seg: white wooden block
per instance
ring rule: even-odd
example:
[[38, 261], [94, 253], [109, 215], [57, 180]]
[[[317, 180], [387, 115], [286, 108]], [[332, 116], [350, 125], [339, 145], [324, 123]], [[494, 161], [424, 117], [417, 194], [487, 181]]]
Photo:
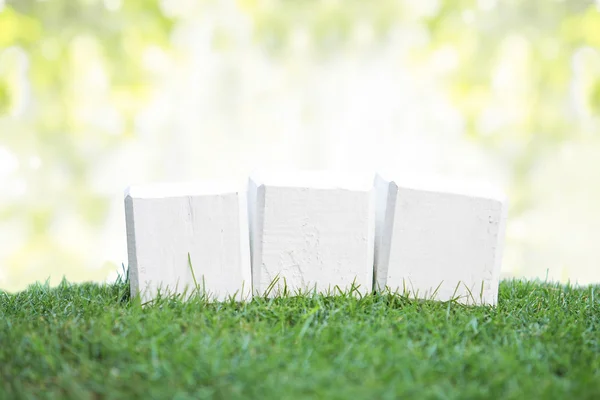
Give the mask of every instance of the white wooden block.
[[372, 291], [374, 246], [375, 208], [374, 174], [348, 175], [320, 172], [291, 172], [283, 173], [254, 174], [250, 179], [249, 190], [249, 204], [254, 294], [264, 295], [272, 282], [279, 277], [269, 296], [281, 295], [284, 284], [292, 295], [298, 292], [339, 293], [336, 287], [343, 291], [349, 290], [353, 284], [358, 287], [357, 293], [368, 293]]
[[378, 199], [375, 260], [375, 286], [380, 289], [385, 287], [416, 298], [446, 301], [454, 298], [465, 304], [496, 304], [507, 215], [507, 199], [503, 193], [485, 185], [438, 179], [429, 177], [409, 176], [390, 177], [378, 175], [375, 183]]
[[232, 296], [237, 300], [246, 300], [251, 294], [251, 275], [246, 193], [246, 186], [233, 183], [214, 184], [201, 182], [193, 183], [159, 184], [130, 187], [125, 194], [126, 225], [131, 287], [132, 296], [141, 295], [143, 301], [154, 299], [158, 291], [172, 293], [190, 293], [199, 289], [215, 300], [223, 300]]

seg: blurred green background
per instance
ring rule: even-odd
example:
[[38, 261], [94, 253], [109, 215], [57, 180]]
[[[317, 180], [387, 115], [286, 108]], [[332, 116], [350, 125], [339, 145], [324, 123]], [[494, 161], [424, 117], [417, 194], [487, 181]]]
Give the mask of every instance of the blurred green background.
[[73, 281], [112, 279], [126, 258], [122, 193], [125, 186], [135, 182], [240, 177], [255, 167], [333, 169], [384, 167], [490, 180], [506, 188], [512, 200], [502, 275], [588, 283], [600, 281], [600, 3], [587, 0], [372, 1], [256, 0], [222, 1], [165, 0], [0, 0], [0, 288], [13, 291], [41, 279], [55, 284], [64, 276]]

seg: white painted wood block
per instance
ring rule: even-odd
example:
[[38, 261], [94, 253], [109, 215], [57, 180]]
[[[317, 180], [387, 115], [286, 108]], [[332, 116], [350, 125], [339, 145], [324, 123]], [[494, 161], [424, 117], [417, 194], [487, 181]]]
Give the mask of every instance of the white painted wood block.
[[289, 293], [295, 294], [299, 292], [338, 293], [336, 287], [346, 292], [354, 285], [358, 287], [357, 292], [368, 293], [372, 291], [374, 246], [375, 208], [374, 174], [348, 175], [320, 172], [291, 172], [283, 173], [254, 174], [250, 179], [249, 190], [249, 204], [254, 294], [264, 295], [272, 282], [278, 278], [276, 285], [267, 294], [272, 297], [282, 293], [284, 283]]
[[475, 183], [461, 182], [418, 176], [403, 176], [393, 177], [377, 175], [375, 184], [378, 198], [375, 261], [375, 286], [379, 289], [387, 287], [393, 291], [398, 291], [412, 297], [445, 301], [455, 298], [464, 304], [496, 304], [507, 217], [507, 200], [505, 195], [492, 187]]
[[216, 184], [199, 182], [195, 183], [157, 184], [130, 187], [125, 194], [126, 225], [131, 287], [132, 296], [141, 295], [143, 302], [153, 299], [159, 293], [190, 293], [199, 289], [215, 300], [223, 300], [233, 296], [238, 300], [246, 300], [251, 294], [251, 275], [246, 193], [246, 186], [233, 183]]

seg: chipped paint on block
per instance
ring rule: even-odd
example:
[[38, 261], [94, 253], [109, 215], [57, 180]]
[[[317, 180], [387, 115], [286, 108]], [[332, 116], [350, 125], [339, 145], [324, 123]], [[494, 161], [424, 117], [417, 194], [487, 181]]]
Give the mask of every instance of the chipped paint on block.
[[412, 297], [445, 301], [452, 299], [468, 304], [496, 304], [507, 216], [507, 201], [505, 195], [493, 188], [478, 184], [416, 176], [403, 176], [393, 177], [378, 175], [375, 184], [378, 197], [375, 268], [375, 286], [400, 292]]
[[143, 303], [152, 299], [159, 293], [191, 293], [198, 289], [213, 299], [223, 300], [233, 296], [238, 300], [246, 300], [251, 294], [251, 277], [246, 192], [246, 186], [233, 183], [198, 183], [157, 184], [131, 187], [125, 192], [125, 202], [128, 254], [132, 296], [141, 295]]
[[[251, 177], [249, 187], [249, 208], [251, 236], [253, 285], [255, 294], [273, 296], [281, 293], [284, 285], [290, 293], [304, 292], [337, 293], [337, 288], [346, 292], [354, 283], [360, 293], [367, 293], [372, 291], [374, 246], [375, 208], [374, 174], [347, 175], [319, 172], [301, 172], [303, 173], [255, 174]], [[269, 292], [270, 283], [277, 282]]]

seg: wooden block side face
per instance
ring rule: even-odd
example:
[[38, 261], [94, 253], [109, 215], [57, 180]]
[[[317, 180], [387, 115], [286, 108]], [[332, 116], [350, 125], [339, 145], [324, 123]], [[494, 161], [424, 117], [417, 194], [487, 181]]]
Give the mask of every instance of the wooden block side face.
[[444, 193], [429, 192], [400, 187], [397, 193], [386, 282], [388, 287], [418, 298], [433, 298], [444, 301], [456, 298], [463, 303], [474, 304], [496, 304], [499, 276], [499, 265], [504, 239], [504, 228], [506, 221], [506, 204], [501, 201]]
[[262, 256], [262, 229], [264, 218], [264, 186], [256, 183], [251, 177], [248, 184], [248, 215], [249, 225], [250, 247], [251, 270], [252, 278], [253, 294], [260, 294], [260, 267]]
[[127, 195], [124, 201], [125, 206], [126, 228], [127, 247], [129, 268], [128, 270], [130, 285], [130, 293], [132, 297], [137, 296], [139, 289], [139, 281], [137, 255], [137, 249], [135, 233], [135, 224], [134, 217], [133, 200], [131, 196]]
[[385, 288], [387, 280], [392, 233], [395, 211], [398, 188], [395, 183], [377, 175], [375, 181], [376, 211], [375, 246], [374, 269], [374, 289], [378, 291]]
[[382, 259], [387, 256], [383, 253], [386, 251], [382, 248], [385, 220], [385, 216], [388, 204], [387, 204], [390, 182], [386, 180], [379, 175], [376, 175], [374, 183], [374, 187], [376, 199], [376, 205], [375, 220], [376, 224], [375, 229], [375, 248], [374, 261], [376, 268], [376, 275], [377, 273], [377, 267]]
[[[145, 301], [154, 297], [158, 290], [174, 293], [181, 293], [185, 290], [191, 291], [197, 288], [204, 290], [214, 298], [221, 300], [236, 293], [236, 299], [247, 297], [251, 289], [247, 225], [245, 209], [247, 204], [241, 205], [238, 194], [222, 195], [144, 199], [132, 199], [133, 219], [135, 223], [135, 256], [137, 267], [138, 289]], [[188, 253], [191, 264], [191, 269], [188, 260]]]
[[336, 285], [343, 290], [349, 289], [354, 281], [362, 293], [371, 292], [373, 271], [374, 219], [375, 215], [373, 191], [366, 192], [330, 189], [316, 189], [264, 186], [264, 201], [262, 207], [262, 230], [255, 236], [255, 252], [257, 244], [256, 239], [260, 240], [260, 254], [255, 259], [254, 268], [258, 270], [255, 276], [255, 293], [263, 294], [273, 280], [279, 277], [279, 282], [271, 294], [274, 295], [283, 288], [284, 280], [288, 290], [293, 293], [297, 290], [327, 292], [328, 288], [333, 291]]

